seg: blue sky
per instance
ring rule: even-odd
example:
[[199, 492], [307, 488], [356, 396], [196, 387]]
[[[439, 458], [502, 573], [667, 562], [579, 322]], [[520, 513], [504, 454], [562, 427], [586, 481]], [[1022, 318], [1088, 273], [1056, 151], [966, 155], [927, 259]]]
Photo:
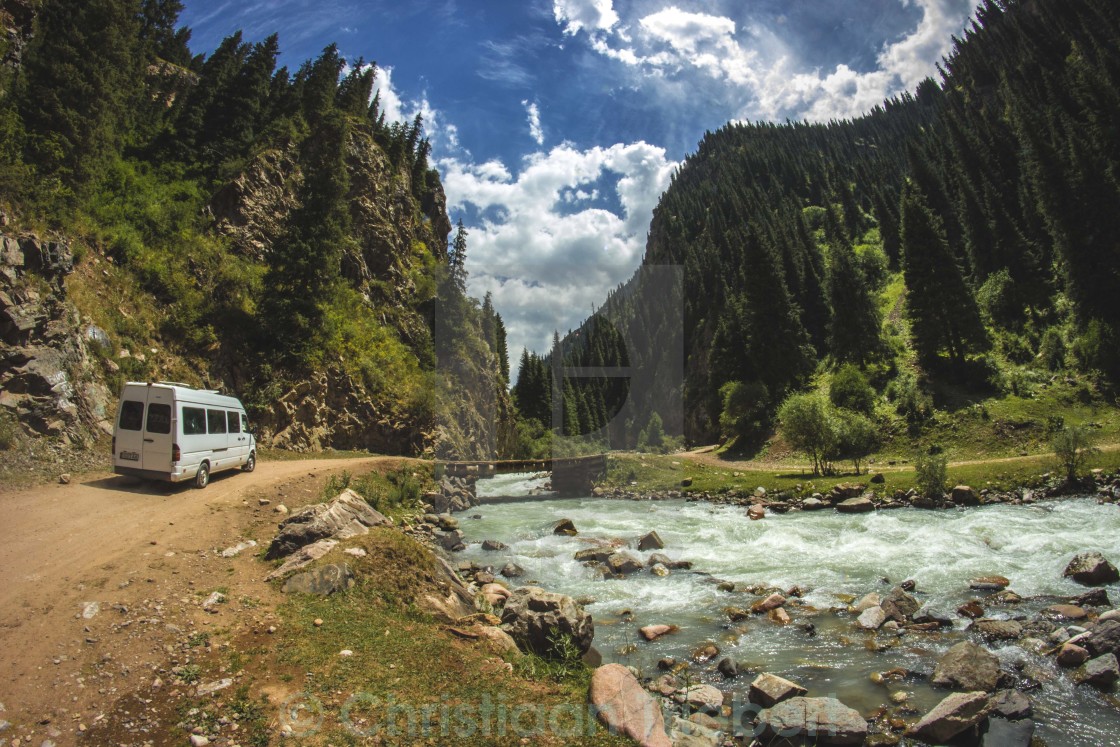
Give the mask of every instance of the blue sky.
[[240, 28], [251, 41], [279, 32], [283, 63], [294, 68], [333, 41], [347, 59], [377, 62], [381, 92], [391, 116], [409, 119], [422, 110], [453, 222], [461, 218], [469, 230], [468, 257], [471, 293], [479, 297], [489, 290], [506, 323], [514, 365], [522, 346], [544, 351], [555, 328], [564, 332], [586, 317], [612, 287], [628, 278], [642, 258], [651, 212], [676, 167], [705, 134], [732, 120], [824, 120], [856, 116], [890, 96], [912, 89], [934, 69], [968, 21], [975, 0], [226, 0], [186, 0], [182, 21], [193, 29], [192, 50], [208, 53], [227, 35]]

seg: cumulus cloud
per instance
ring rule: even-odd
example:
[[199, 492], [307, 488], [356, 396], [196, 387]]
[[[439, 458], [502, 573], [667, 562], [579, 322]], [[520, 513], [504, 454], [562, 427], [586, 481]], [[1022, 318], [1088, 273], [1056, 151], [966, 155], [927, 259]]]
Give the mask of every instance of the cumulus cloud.
[[[564, 332], [586, 318], [593, 304], [601, 304], [608, 289], [627, 279], [641, 260], [651, 213], [677, 165], [666, 158], [665, 149], [641, 142], [580, 150], [567, 143], [526, 157], [515, 174], [499, 160], [476, 164], [452, 158], [439, 162], [451, 212], [473, 208], [480, 217], [469, 229], [468, 269], [472, 296], [490, 292], [506, 323], [512, 358], [524, 347], [544, 351], [554, 328]], [[600, 199], [608, 189], [611, 200]]]
[[526, 100], [522, 100], [522, 104], [526, 109], [527, 117], [531, 136], [538, 146], [543, 145], [544, 141], [544, 134], [541, 124], [539, 107], [537, 103]]
[[[753, 119], [803, 118], [816, 121], [860, 115], [889, 97], [914, 88], [924, 78], [935, 73], [935, 63], [950, 51], [952, 34], [960, 32], [973, 9], [973, 0], [899, 0], [900, 4], [922, 10], [917, 26], [880, 50], [873, 70], [857, 70], [842, 62], [831, 69], [807, 68], [773, 30], [756, 23], [742, 25], [726, 16], [683, 10], [674, 4], [637, 18], [635, 35], [621, 18], [599, 27], [557, 12], [555, 17], [567, 34], [575, 35], [584, 29], [591, 50], [643, 72], [647, 77], [666, 79], [698, 75], [742, 90], [742, 118]], [[786, 18], [779, 16], [775, 22], [787, 34]], [[586, 10], [588, 0], [577, 3]]]
[[613, 7], [612, 0], [554, 0], [553, 8], [554, 16], [557, 22], [563, 29], [565, 34], [574, 35], [582, 30], [587, 32], [608, 31], [614, 27], [619, 21], [619, 17]]

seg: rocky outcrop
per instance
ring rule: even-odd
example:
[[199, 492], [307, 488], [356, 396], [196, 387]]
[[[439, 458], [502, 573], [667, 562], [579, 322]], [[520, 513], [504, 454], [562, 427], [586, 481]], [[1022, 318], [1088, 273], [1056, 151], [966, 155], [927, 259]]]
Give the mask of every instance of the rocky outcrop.
[[93, 360], [98, 349], [108, 352], [109, 341], [105, 333], [82, 318], [67, 296], [63, 279], [74, 270], [74, 258], [67, 243], [41, 240], [33, 236], [15, 237], [0, 234], [0, 410], [17, 420], [28, 433], [58, 437], [64, 442], [90, 443], [100, 432], [111, 433], [114, 402], [111, 392], [95, 377]]
[[305, 546], [324, 539], [344, 539], [366, 533], [371, 526], [391, 525], [391, 521], [375, 510], [359, 495], [348, 488], [329, 503], [316, 504], [305, 507], [283, 521], [278, 534], [273, 540], [266, 554], [266, 559], [285, 557]]
[[591, 646], [594, 635], [594, 628], [591, 616], [569, 596], [545, 591], [538, 587], [529, 586], [516, 589], [507, 600], [502, 612], [502, 628], [514, 638], [522, 649], [548, 657], [557, 655], [557, 638], [568, 637], [581, 654], [586, 653]]

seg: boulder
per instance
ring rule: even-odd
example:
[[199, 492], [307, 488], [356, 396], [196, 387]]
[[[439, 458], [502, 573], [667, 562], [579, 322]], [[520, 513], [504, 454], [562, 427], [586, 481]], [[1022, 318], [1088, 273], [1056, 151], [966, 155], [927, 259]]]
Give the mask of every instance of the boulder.
[[800, 507], [806, 511], [812, 511], [821, 510], [827, 507], [827, 505], [820, 498], [810, 497], [801, 502]]
[[546, 657], [558, 654], [554, 640], [556, 636], [568, 636], [581, 654], [587, 652], [591, 645], [594, 634], [593, 618], [569, 596], [545, 591], [538, 587], [528, 586], [515, 590], [506, 601], [501, 617], [503, 630], [510, 634], [523, 650], [530, 651]]
[[644, 690], [634, 675], [625, 667], [619, 664], [608, 664], [595, 670], [591, 679], [589, 701], [599, 720], [614, 733], [625, 735], [643, 747], [671, 747], [671, 743], [666, 733], [661, 708], [651, 695]]
[[323, 539], [300, 548], [285, 560], [281, 566], [271, 572], [265, 577], [266, 581], [284, 577], [290, 573], [306, 566], [325, 555], [338, 545], [338, 541], [331, 539]]
[[1074, 679], [1080, 684], [1086, 684], [1102, 690], [1108, 689], [1120, 679], [1120, 668], [1115, 654], [1109, 653], [1089, 660], [1079, 669], [1074, 674]]
[[574, 536], [579, 533], [571, 519], [564, 518], [554, 523], [552, 529], [552, 533], [555, 535]]
[[715, 658], [720, 654], [720, 648], [714, 643], [710, 641], [706, 641], [694, 648], [691, 654], [692, 659], [697, 662], [702, 663]]
[[865, 496], [860, 496], [844, 500], [836, 505], [836, 510], [841, 513], [846, 513], [850, 514], [859, 513], [864, 513], [874, 511], [875, 505], [869, 497]]
[[864, 630], [877, 630], [887, 621], [887, 616], [882, 607], [874, 606], [863, 611], [859, 616], [857, 620], [857, 625]]
[[782, 606], [786, 603], [786, 599], [781, 594], [773, 593], [765, 598], [754, 603], [751, 607], [752, 612], [758, 614], [764, 613]]
[[594, 547], [578, 551], [574, 557], [577, 561], [584, 562], [590, 562], [605, 563], [610, 556], [616, 551], [610, 547]]
[[650, 569], [651, 574], [661, 577], [665, 577], [670, 575], [670, 570], [664, 565], [660, 563], [653, 565]]
[[971, 600], [958, 607], [957, 612], [963, 616], [974, 619], [984, 617], [985, 611], [977, 600]]
[[521, 578], [524, 574], [524, 569], [512, 562], [508, 562], [499, 571], [500, 575], [506, 578]]
[[673, 633], [679, 630], [678, 626], [662, 624], [643, 626], [639, 631], [646, 641], [653, 641], [667, 634]]
[[717, 670], [725, 679], [732, 679], [738, 676], [739, 672], [738, 664], [736, 660], [730, 657], [725, 657], [718, 662], [717, 666]]
[[1100, 552], [1085, 552], [1077, 555], [1072, 559], [1063, 572], [1063, 576], [1071, 578], [1078, 583], [1091, 586], [1099, 586], [1120, 581], [1120, 573]]
[[965, 506], [975, 506], [980, 504], [980, 498], [976, 492], [972, 487], [965, 485], [958, 485], [952, 488], [950, 495], [952, 502], [958, 505]]
[[707, 684], [697, 684], [687, 687], [682, 694], [683, 700], [692, 710], [717, 716], [721, 711], [723, 703], [723, 694], [718, 688]]
[[1070, 604], [1081, 607], [1108, 607], [1112, 605], [1105, 589], [1101, 588], [1095, 588], [1084, 593], [1070, 600]]
[[773, 674], [762, 673], [751, 683], [748, 693], [748, 701], [764, 708], [769, 708], [779, 703], [795, 697], [803, 696], [807, 693], [806, 689], [788, 680]]
[[481, 546], [484, 551], [500, 551], [508, 549], [508, 545], [496, 540], [486, 540], [482, 542]]
[[996, 690], [1000, 677], [1000, 666], [999, 659], [987, 650], [968, 641], [955, 644], [937, 663], [931, 681], [935, 686], [962, 690], [992, 692]]
[[632, 555], [626, 552], [615, 552], [608, 557], [606, 564], [610, 571], [616, 575], [625, 575], [637, 572], [642, 570], [643, 566], [642, 562]]
[[881, 595], [873, 592], [866, 595], [853, 605], [850, 609], [851, 613], [858, 614], [873, 607], [879, 607], [882, 601]]
[[280, 524], [280, 531], [273, 540], [266, 554], [266, 559], [274, 559], [288, 556], [300, 548], [323, 539], [344, 539], [366, 533], [369, 527], [385, 525], [391, 525], [391, 521], [375, 510], [359, 495], [348, 488], [330, 502], [308, 506], [291, 515]]
[[495, 651], [500, 654], [519, 652], [518, 646], [512, 637], [500, 628], [495, 626], [487, 625], [483, 625], [476, 629], [480, 639], [484, 641]]
[[1002, 690], [993, 695], [989, 701], [989, 707], [991, 715], [1013, 720], [1030, 719], [1033, 715], [1033, 708], [1030, 698], [1024, 694], [1015, 690]]
[[759, 726], [764, 738], [785, 737], [806, 737], [821, 745], [862, 745], [868, 734], [868, 724], [857, 711], [832, 698], [817, 698], [795, 697], [763, 710], [758, 715]]
[[943, 744], [963, 733], [980, 725], [987, 716], [988, 696], [983, 692], [966, 692], [949, 695], [905, 732], [907, 736], [932, 744]]
[[927, 623], [935, 623], [941, 627], [950, 627], [953, 623], [953, 615], [949, 610], [936, 605], [930, 602], [926, 602], [912, 617], [913, 622], [920, 624]]
[[1013, 720], [997, 717], [989, 717], [987, 730], [980, 742], [980, 747], [1031, 747], [1035, 728], [1034, 722], [1029, 719]]
[[1011, 640], [1016, 640], [1023, 636], [1023, 625], [1017, 621], [1011, 620], [998, 620], [986, 618], [974, 620], [970, 629], [976, 631], [986, 640], [994, 641]]
[[764, 519], [766, 515], [765, 507], [758, 505], [753, 505], [748, 508], [747, 515], [750, 520], [755, 521]]
[[1079, 667], [1089, 660], [1090, 656], [1089, 652], [1084, 648], [1073, 643], [1068, 642], [1063, 644], [1056, 657], [1056, 662], [1061, 668], [1071, 669]]
[[769, 610], [767, 614], [770, 621], [779, 625], [786, 625], [791, 624], [792, 620], [788, 612], [783, 607], [779, 607], [774, 609]]
[[883, 600], [880, 605], [889, 619], [895, 620], [901, 623], [905, 623], [920, 609], [921, 605], [901, 588], [896, 586]]
[[1059, 604], [1050, 606], [1043, 611], [1049, 617], [1072, 621], [1083, 620], [1088, 617], [1088, 612], [1084, 609], [1075, 605], [1063, 604]]
[[1092, 629], [1089, 636], [1079, 643], [1088, 650], [1091, 656], [1097, 657], [1109, 652], [1120, 656], [1120, 620], [1112, 619], [1103, 622], [1099, 622]]
[[354, 574], [347, 564], [329, 564], [312, 570], [299, 573], [287, 579], [282, 588], [282, 592], [289, 593], [295, 592], [327, 597], [335, 592], [347, 590], [354, 584]]
[[664, 543], [659, 536], [656, 531], [652, 531], [640, 538], [638, 545], [638, 551], [644, 551], [657, 550], [664, 549]]

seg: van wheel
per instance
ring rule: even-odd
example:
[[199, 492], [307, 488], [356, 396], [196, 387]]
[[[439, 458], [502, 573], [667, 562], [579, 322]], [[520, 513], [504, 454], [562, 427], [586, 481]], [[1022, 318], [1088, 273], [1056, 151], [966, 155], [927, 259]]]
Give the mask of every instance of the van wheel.
[[194, 481], [194, 486], [199, 489], [203, 489], [208, 485], [210, 469], [207, 462], [200, 463], [200, 465]]
[[242, 468], [244, 472], [253, 472], [255, 468], [255, 452], [251, 452], [248, 457], [246, 462]]

